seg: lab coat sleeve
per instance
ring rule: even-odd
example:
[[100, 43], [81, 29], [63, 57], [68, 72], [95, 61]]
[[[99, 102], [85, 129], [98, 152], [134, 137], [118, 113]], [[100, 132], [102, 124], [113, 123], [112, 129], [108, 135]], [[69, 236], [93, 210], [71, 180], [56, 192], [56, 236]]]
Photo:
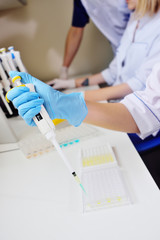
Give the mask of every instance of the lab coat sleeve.
[[147, 80], [146, 87], [144, 91], [138, 91], [125, 97], [121, 102], [121, 103], [125, 105], [128, 110], [131, 114], [135, 121], [140, 131], [140, 132], [139, 136], [143, 139], [152, 134], [153, 134], [159, 130], [160, 130], [160, 63], [159, 63], [154, 66], [154, 67], [152, 72]]
[[112, 85], [115, 81], [117, 76], [117, 57], [115, 57], [110, 64], [108, 68], [102, 71], [101, 73], [104, 79], [108, 85]]
[[139, 90], [144, 90], [146, 85], [146, 81], [148, 77], [151, 72], [153, 67], [156, 63], [160, 61], [160, 35], [158, 35], [152, 43], [152, 44], [149, 49], [145, 59], [140, 68], [136, 70], [134, 77], [133, 77], [127, 81], [127, 83], [132, 90], [133, 92]]

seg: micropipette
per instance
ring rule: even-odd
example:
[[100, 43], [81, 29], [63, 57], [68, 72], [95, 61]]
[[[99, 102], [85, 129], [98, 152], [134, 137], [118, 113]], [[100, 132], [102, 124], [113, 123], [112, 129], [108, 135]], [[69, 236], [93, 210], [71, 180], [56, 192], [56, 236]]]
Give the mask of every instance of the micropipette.
[[10, 90], [11, 86], [10, 88], [10, 83], [8, 78], [7, 77], [6, 73], [2, 65], [2, 62], [0, 57], [0, 74], [2, 83], [4, 88], [6, 92]]
[[[69, 171], [72, 175], [76, 181], [80, 186], [84, 193], [86, 193], [84, 188], [80, 181], [80, 180], [76, 173], [72, 168], [68, 160], [64, 154], [57, 141], [55, 137], [55, 131], [54, 133], [55, 127], [55, 126], [52, 121], [43, 105], [42, 104], [40, 113], [36, 115], [33, 119], [40, 131], [48, 140], [50, 140], [55, 147], [57, 151], [61, 157], [67, 167]], [[20, 76], [15, 76], [12, 80], [12, 82], [18, 86], [22, 85]], [[29, 91], [35, 92], [34, 85], [32, 84], [26, 84], [26, 86], [31, 90]]]
[[14, 63], [16, 68], [17, 68], [18, 71], [23, 72], [27, 72], [27, 71], [23, 63], [21, 58], [20, 53], [19, 51], [15, 51], [13, 46], [9, 46], [11, 47], [8, 47], [8, 49], [10, 52]]
[[0, 51], [0, 56], [2, 60], [2, 64], [4, 68], [8, 78], [9, 78], [9, 72], [12, 70], [10, 65], [6, 56], [6, 49], [5, 48], [1, 48]]
[[10, 107], [3, 94], [3, 86], [0, 82], [0, 96], [5, 106], [8, 111], [8, 112], [11, 116], [13, 113], [11, 108]]
[[0, 95], [3, 102], [9, 114], [9, 115], [13, 115], [13, 112], [10, 106], [6, 100], [3, 94], [3, 90], [7, 91], [6, 92], [10, 90], [10, 84], [9, 80], [8, 80], [5, 72], [2, 66], [1, 61], [1, 57], [0, 59], [0, 76], [1, 80], [0, 81], [1, 81], [0, 86]]
[[12, 70], [13, 71], [17, 71], [17, 69], [15, 65], [13, 57], [11, 52], [9, 51], [10, 52], [6, 52], [6, 56], [8, 60], [10, 66]]

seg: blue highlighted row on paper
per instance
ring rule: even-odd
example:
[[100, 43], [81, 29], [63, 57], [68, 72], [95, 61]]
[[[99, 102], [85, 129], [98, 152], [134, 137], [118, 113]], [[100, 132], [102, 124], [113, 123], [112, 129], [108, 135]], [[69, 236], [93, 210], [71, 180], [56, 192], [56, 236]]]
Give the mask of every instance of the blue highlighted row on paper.
[[76, 143], [79, 143], [80, 141], [81, 140], [77, 139], [76, 140], [65, 143], [60, 145], [61, 149], [63, 147], [67, 147]]

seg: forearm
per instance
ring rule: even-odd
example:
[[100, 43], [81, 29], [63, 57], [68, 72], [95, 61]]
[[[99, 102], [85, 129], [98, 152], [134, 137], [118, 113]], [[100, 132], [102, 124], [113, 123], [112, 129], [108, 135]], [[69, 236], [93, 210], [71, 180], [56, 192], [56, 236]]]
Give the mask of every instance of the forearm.
[[124, 105], [120, 103], [102, 103], [86, 102], [87, 107], [88, 109], [88, 113], [84, 121], [84, 122], [88, 123], [102, 127], [113, 130], [126, 132], [131, 133], [139, 133], [139, 130], [132, 116]]
[[68, 67], [69, 67], [73, 60], [79, 48], [83, 35], [84, 28], [71, 27], [68, 33], [65, 46], [65, 51], [63, 63], [63, 66]]
[[88, 84], [91, 85], [97, 85], [101, 83], [105, 82], [105, 81], [102, 75], [100, 74], [102, 73], [97, 73], [99, 74], [90, 75], [92, 76], [87, 76], [80, 78], [79, 78], [75, 80], [76, 86], [77, 87], [81, 87], [86, 78], [88, 78]]
[[120, 99], [131, 93], [132, 93], [132, 91], [128, 85], [129, 84], [124, 83], [116, 86], [114, 86], [106, 87], [101, 89], [88, 91], [85, 91], [85, 100], [92, 101], [102, 101], [107, 100]]

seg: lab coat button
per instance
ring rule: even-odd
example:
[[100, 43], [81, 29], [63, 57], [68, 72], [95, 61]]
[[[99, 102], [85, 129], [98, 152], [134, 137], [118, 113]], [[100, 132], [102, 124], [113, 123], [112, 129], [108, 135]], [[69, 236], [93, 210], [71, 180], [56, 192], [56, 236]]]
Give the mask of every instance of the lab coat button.
[[125, 60], [123, 60], [122, 63], [122, 67], [126, 66], [125, 65]]

